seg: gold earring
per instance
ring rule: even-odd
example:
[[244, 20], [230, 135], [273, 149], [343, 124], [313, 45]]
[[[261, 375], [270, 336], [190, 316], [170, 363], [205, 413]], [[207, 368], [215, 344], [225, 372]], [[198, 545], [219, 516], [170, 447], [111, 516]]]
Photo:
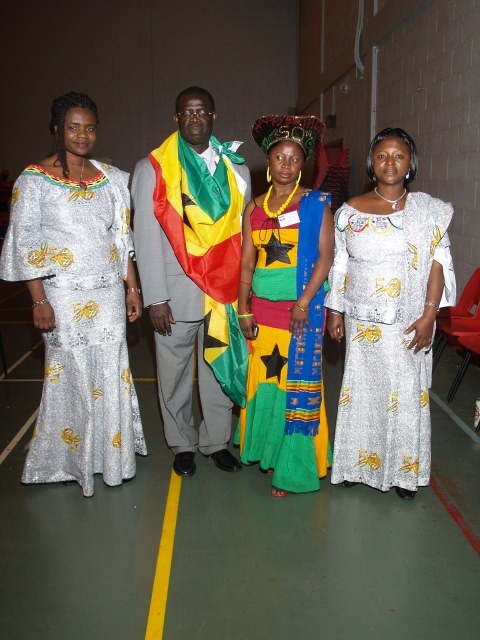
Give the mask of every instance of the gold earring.
[[300, 169], [299, 175], [297, 179], [296, 184], [298, 185], [300, 182], [302, 174], [302, 173]]
[[271, 176], [269, 166], [267, 166], [267, 170], [266, 177], [268, 183], [272, 182], [271, 181]]

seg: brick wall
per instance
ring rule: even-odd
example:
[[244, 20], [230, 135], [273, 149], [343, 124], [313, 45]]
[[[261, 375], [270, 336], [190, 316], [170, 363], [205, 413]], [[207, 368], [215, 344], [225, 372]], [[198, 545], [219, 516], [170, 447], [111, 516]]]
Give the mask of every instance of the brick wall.
[[[361, 77], [356, 71], [353, 52], [358, 1], [351, 0], [348, 7], [344, 3], [327, 0], [300, 0], [299, 103], [300, 112], [318, 113], [323, 98], [323, 115], [336, 114], [336, 127], [326, 131], [326, 142], [340, 140], [351, 152], [351, 194], [361, 193], [366, 187], [365, 158], [371, 136], [372, 119], [375, 132], [387, 126], [402, 127], [413, 136], [419, 149], [419, 174], [411, 190], [425, 191], [452, 203], [456, 212], [449, 232], [460, 291], [474, 269], [480, 264], [480, 0], [402, 0], [379, 0], [374, 14], [374, 0], [365, 0], [365, 19], [361, 42], [362, 58], [366, 69]], [[321, 73], [311, 72], [315, 59], [321, 60], [321, 24], [312, 24], [311, 16], [322, 15], [322, 6], [325, 19], [324, 29], [329, 50], [324, 53]], [[378, 50], [376, 82], [372, 82], [372, 46]], [[372, 104], [372, 83], [377, 87], [377, 102]], [[309, 58], [302, 54], [305, 39]]]
[[419, 174], [411, 189], [427, 192], [453, 204], [455, 213], [450, 232], [454, 260], [460, 290], [480, 261], [480, 2], [473, 0], [437, 0], [399, 27], [379, 46], [378, 77], [377, 131], [386, 126], [400, 126], [407, 130], [416, 141], [419, 151]]

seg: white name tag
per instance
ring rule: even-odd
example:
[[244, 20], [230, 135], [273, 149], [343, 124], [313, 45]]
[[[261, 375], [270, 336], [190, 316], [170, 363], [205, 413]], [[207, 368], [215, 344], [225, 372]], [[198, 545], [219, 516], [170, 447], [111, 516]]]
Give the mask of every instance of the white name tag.
[[300, 222], [298, 212], [298, 210], [280, 214], [278, 217], [279, 226], [283, 228], [283, 227], [287, 227], [296, 224]]

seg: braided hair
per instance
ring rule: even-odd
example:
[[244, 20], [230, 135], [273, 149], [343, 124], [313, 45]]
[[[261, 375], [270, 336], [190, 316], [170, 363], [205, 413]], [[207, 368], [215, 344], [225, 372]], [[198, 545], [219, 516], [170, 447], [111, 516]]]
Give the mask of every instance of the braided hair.
[[64, 140], [64, 129], [66, 113], [73, 108], [89, 109], [94, 114], [97, 125], [99, 121], [97, 107], [94, 101], [90, 99], [88, 95], [72, 91], [53, 100], [51, 108], [51, 120], [49, 126], [50, 131], [54, 137], [54, 149], [60, 162], [62, 169], [64, 178], [68, 178], [69, 171]]

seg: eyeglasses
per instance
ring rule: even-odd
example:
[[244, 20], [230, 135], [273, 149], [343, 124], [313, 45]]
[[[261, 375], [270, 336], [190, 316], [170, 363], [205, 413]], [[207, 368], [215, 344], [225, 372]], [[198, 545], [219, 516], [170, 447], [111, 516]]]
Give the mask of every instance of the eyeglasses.
[[196, 116], [200, 119], [205, 119], [210, 118], [213, 114], [213, 112], [209, 112], [204, 109], [199, 109], [197, 110], [193, 109], [187, 109], [176, 114], [176, 115], [186, 120], [190, 119], [194, 116]]

